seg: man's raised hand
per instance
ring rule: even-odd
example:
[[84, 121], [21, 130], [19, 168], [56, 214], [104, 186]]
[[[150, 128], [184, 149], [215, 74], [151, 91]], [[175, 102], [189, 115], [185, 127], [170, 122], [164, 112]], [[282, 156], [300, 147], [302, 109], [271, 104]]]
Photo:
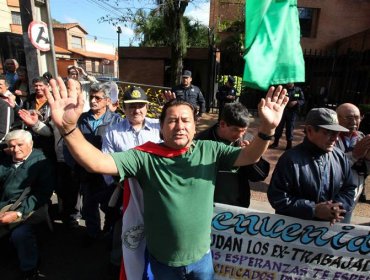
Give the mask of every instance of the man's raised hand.
[[66, 134], [77, 126], [77, 122], [83, 110], [84, 101], [83, 98], [83, 94], [77, 95], [75, 81], [71, 79], [68, 80], [68, 90], [63, 80], [59, 76], [56, 80], [52, 79], [50, 81], [50, 85], [52, 89], [52, 93], [47, 89], [43, 90], [46, 96], [51, 109], [51, 116], [54, 122], [60, 131], [62, 135]]
[[278, 125], [282, 117], [284, 109], [290, 99], [286, 95], [286, 90], [280, 84], [277, 88], [273, 87], [274, 86], [270, 87], [266, 96], [266, 97], [261, 100], [258, 106], [259, 112], [259, 116], [261, 119], [262, 125], [265, 125], [271, 129], [275, 129]]

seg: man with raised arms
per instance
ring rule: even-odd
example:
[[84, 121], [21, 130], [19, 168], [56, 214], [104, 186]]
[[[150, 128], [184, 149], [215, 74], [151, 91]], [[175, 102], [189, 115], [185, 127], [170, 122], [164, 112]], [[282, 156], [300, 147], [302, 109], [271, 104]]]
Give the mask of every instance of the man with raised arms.
[[265, 99], [261, 99], [258, 108], [261, 123], [258, 136], [249, 146], [243, 148], [227, 146], [216, 141], [193, 141], [195, 130], [194, 108], [188, 102], [174, 100], [164, 105], [160, 120], [160, 130], [163, 140], [161, 144], [148, 143], [128, 151], [110, 154], [104, 154], [86, 141], [76, 125], [83, 108], [82, 97], [75, 94], [73, 85], [68, 87], [72, 89], [68, 93], [62, 79], [50, 81], [54, 94], [47, 93], [49, 102], [52, 108], [52, 118], [59, 129], [73, 157], [90, 172], [103, 173], [123, 177], [136, 177], [143, 189], [144, 199], [144, 221], [151, 268], [156, 279], [182, 279], [187, 276], [193, 279], [213, 279], [213, 268], [210, 250], [210, 228], [213, 212], [213, 196], [216, 174], [220, 165], [239, 166], [256, 163], [266, 150], [278, 124], [288, 100], [281, 86], [270, 88]]

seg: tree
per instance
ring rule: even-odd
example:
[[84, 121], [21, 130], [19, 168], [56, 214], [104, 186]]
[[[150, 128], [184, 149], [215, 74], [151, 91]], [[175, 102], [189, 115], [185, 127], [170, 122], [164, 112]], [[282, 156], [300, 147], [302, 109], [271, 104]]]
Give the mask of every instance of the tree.
[[[172, 84], [176, 84], [180, 82], [183, 65], [183, 57], [186, 52], [187, 44], [187, 38], [185, 30], [184, 15], [186, 8], [191, 0], [154, 0], [154, 6], [153, 10], [158, 10], [162, 16], [166, 29], [168, 35], [169, 45], [171, 48], [171, 80]], [[100, 18], [101, 21], [107, 21], [115, 25], [120, 22], [122, 22], [126, 24], [130, 22], [132, 23], [135, 18], [136, 12], [131, 8], [125, 8], [121, 9], [116, 9], [120, 11], [121, 15], [116, 16], [117, 13]], [[117, 7], [120, 2], [125, 2], [122, 0], [111, 0]], [[108, 5], [109, 0], [100, 0], [101, 4]], [[125, 1], [131, 6], [132, 1]], [[145, 6], [149, 7], [147, 2]]]
[[[135, 39], [139, 42], [139, 46], [148, 47], [155, 47], [153, 46], [166, 47], [171, 46], [171, 37], [165, 24], [163, 16], [157, 10], [153, 10], [147, 14], [143, 9], [139, 9], [136, 13], [136, 15], [133, 23], [134, 27]], [[187, 41], [186, 47], [208, 47], [208, 27], [186, 16], [185, 15], [183, 19]]]

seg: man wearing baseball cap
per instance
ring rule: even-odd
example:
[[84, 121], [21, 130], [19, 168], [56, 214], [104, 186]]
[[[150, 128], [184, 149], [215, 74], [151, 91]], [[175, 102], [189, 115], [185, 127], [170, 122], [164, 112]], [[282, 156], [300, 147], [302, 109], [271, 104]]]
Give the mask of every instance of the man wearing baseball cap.
[[285, 215], [308, 220], [314, 220], [329, 221], [331, 225], [337, 222], [350, 223], [350, 213], [354, 204], [354, 198], [356, 186], [353, 181], [351, 167], [347, 158], [343, 152], [334, 145], [340, 132], [348, 132], [347, 129], [339, 124], [336, 112], [330, 109], [324, 108], [314, 108], [308, 113], [305, 123], [305, 128], [306, 136], [302, 143], [284, 153], [280, 158], [273, 173], [267, 194], [270, 202], [277, 214]]

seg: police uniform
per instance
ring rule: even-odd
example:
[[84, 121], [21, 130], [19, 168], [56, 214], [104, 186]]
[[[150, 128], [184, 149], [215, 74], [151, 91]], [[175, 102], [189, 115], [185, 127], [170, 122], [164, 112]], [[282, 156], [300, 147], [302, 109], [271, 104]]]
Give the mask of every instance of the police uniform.
[[201, 91], [197, 86], [191, 85], [189, 87], [185, 87], [181, 84], [172, 89], [172, 90], [176, 95], [176, 99], [185, 101], [191, 104], [196, 108], [199, 106], [199, 108], [198, 115], [201, 116], [206, 111], [205, 108], [205, 100]]
[[[275, 137], [274, 143], [270, 146], [276, 148], [282, 135], [284, 127], [284, 125], [286, 129], [287, 149], [291, 148], [293, 137], [293, 133], [295, 120], [300, 107], [304, 104], [304, 95], [302, 89], [298, 87], [294, 86], [293, 88], [287, 90], [287, 95], [289, 98], [289, 102], [285, 108], [281, 121], [276, 129], [274, 137]], [[297, 101], [297, 103], [292, 107], [287, 106], [293, 101]]]
[[[217, 94], [216, 92], [216, 97], [218, 101], [219, 115], [219, 121], [221, 116], [221, 115], [223, 108], [224, 107], [226, 103], [231, 103], [235, 101], [236, 99], [237, 89], [236, 91], [235, 87], [225, 84], [219, 88]], [[231, 99], [225, 98], [230, 95], [234, 97], [234, 99]]]

